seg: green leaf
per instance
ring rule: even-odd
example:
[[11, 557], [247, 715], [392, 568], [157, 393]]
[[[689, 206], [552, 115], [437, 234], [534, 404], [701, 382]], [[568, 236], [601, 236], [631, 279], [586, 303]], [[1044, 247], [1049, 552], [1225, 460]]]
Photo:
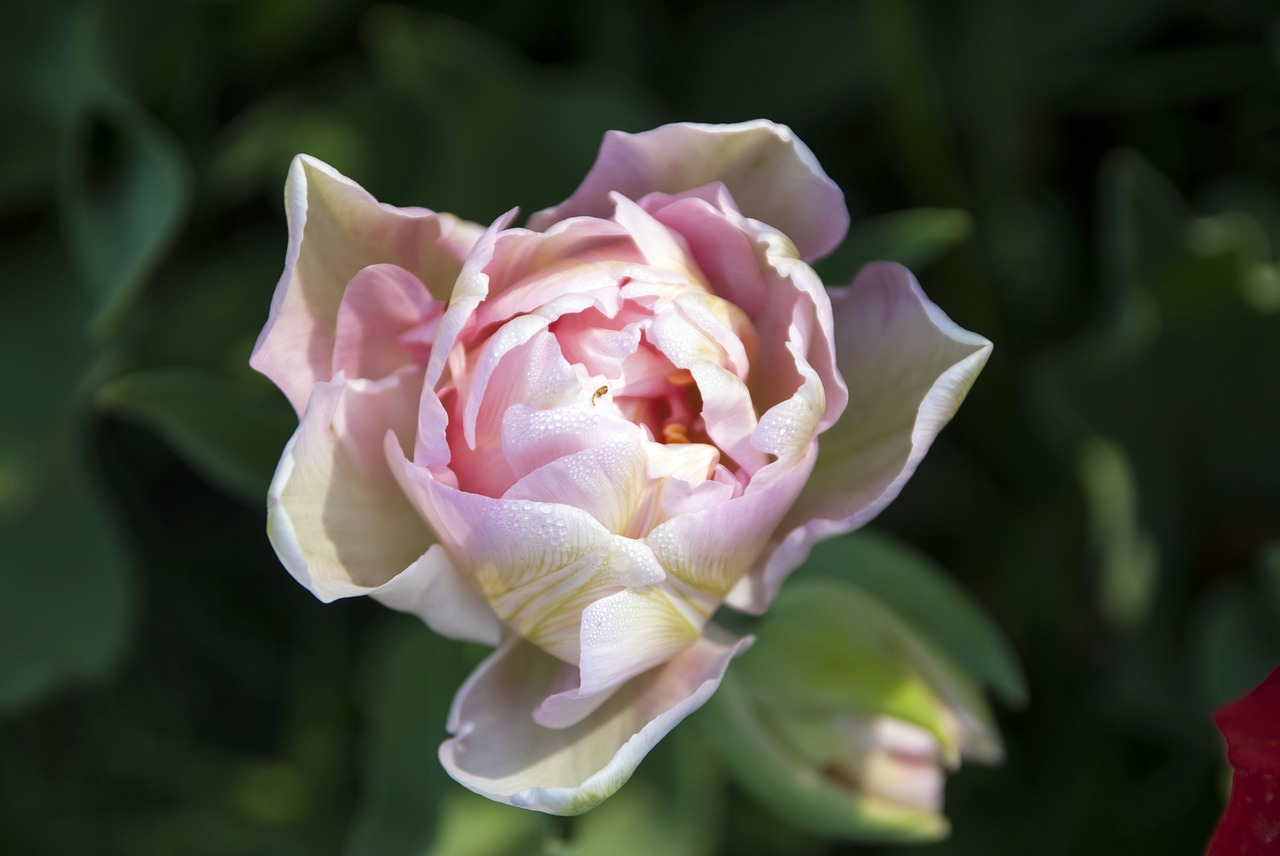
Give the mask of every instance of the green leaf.
[[1128, 457], [1118, 444], [1104, 438], [1092, 438], [1081, 447], [1078, 464], [1079, 475], [1088, 508], [1092, 546], [1098, 562], [1099, 600], [1104, 617], [1114, 626], [1132, 628], [1142, 624], [1151, 609], [1159, 578], [1160, 563], [1158, 546], [1150, 532], [1141, 525], [1138, 513], [1137, 485]]
[[714, 754], [695, 731], [682, 725], [664, 739], [627, 784], [609, 800], [587, 814], [575, 819], [571, 837], [563, 851], [564, 856], [593, 856], [604, 852], [614, 856], [648, 856], [659, 853], [669, 856], [712, 856], [720, 851], [718, 847], [724, 800], [722, 773], [714, 762]]
[[35, 492], [17, 513], [0, 513], [0, 547], [6, 559], [0, 577], [0, 713], [7, 713], [64, 687], [94, 683], [110, 673], [127, 649], [134, 617], [134, 597], [130, 556], [97, 487], [87, 482], [41, 477], [38, 484], [23, 484], [24, 477], [33, 473], [25, 467], [15, 468], [12, 460], [0, 462], [0, 477], [5, 480], [3, 501], [13, 502], [14, 492]]
[[801, 573], [836, 577], [870, 593], [907, 621], [977, 681], [990, 687], [1008, 704], [1020, 707], [1027, 699], [1025, 680], [1010, 642], [976, 602], [939, 567], [923, 555], [885, 535], [864, 530], [818, 544]]
[[22, 291], [22, 299], [9, 301], [0, 315], [0, 358], [9, 366], [29, 365], [33, 355], [42, 355], [38, 370], [12, 371], [5, 382], [5, 405], [0, 410], [0, 568], [0, 713], [6, 713], [64, 688], [95, 682], [110, 674], [127, 649], [134, 620], [134, 580], [130, 556], [114, 516], [99, 487], [86, 451], [89, 422], [85, 390], [100, 367], [84, 336], [87, 312], [56, 245], [38, 242], [9, 256], [0, 266], [0, 281], [39, 284]]
[[551, 820], [525, 810], [494, 802], [465, 790], [458, 788], [449, 792], [441, 803], [438, 835], [426, 856], [526, 856], [541, 852], [544, 822]]
[[164, 438], [179, 455], [213, 484], [248, 503], [258, 507], [264, 502], [269, 482], [286, 440], [297, 423], [285, 401], [264, 383], [254, 383], [197, 369], [163, 367], [120, 377], [100, 387], [96, 397], [100, 408], [148, 427]]
[[73, 260], [99, 308], [93, 325], [100, 336], [112, 334], [177, 231], [187, 201], [188, 177], [185, 159], [169, 133], [144, 113], [122, 101], [117, 101], [83, 114], [69, 134], [63, 157], [59, 185], [60, 210]]

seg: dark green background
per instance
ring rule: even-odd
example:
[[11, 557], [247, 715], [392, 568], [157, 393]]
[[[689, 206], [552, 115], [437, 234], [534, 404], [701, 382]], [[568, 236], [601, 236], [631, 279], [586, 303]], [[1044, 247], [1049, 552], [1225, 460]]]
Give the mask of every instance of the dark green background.
[[[365, 602], [320, 606], [279, 567], [264, 536], [264, 488], [294, 420], [282, 397], [245, 365], [281, 267], [287, 237], [280, 194], [290, 156], [302, 150], [328, 161], [388, 202], [451, 211], [483, 223], [517, 203], [527, 212], [566, 197], [584, 174], [605, 129], [643, 130], [668, 121], [768, 118], [791, 125], [845, 192], [854, 221], [848, 244], [818, 268], [830, 284], [847, 283], [861, 261], [887, 254], [908, 262], [951, 317], [995, 341], [994, 355], [966, 403], [900, 499], [873, 525], [913, 543], [950, 570], [1010, 635], [1028, 675], [1030, 704], [1000, 713], [1010, 758], [1001, 769], [965, 768], [948, 783], [952, 837], [925, 854], [1199, 853], [1222, 803], [1226, 767], [1209, 711], [1263, 678], [1280, 655], [1280, 14], [1270, 2], [1181, 0], [761, 2], [465, 2], [407, 5], [328, 0], [6, 2], [0, 34], [0, 341], [0, 852], [8, 854], [423, 854], [433, 838], [437, 796], [454, 790], [434, 761], [445, 706], [477, 652], [436, 640], [413, 621]], [[855, 853], [796, 831], [729, 785], [693, 730], [681, 728], [646, 764], [626, 793], [660, 793], [678, 805], [657, 816], [697, 827], [689, 853]]]

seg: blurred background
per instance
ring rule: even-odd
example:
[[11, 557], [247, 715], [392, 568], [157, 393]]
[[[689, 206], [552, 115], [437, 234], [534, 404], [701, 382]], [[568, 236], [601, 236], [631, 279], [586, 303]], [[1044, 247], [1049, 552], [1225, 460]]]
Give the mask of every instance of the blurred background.
[[[538, 851], [538, 818], [464, 798], [434, 760], [450, 695], [479, 655], [371, 602], [317, 603], [280, 568], [264, 535], [264, 490], [295, 421], [284, 397], [246, 366], [284, 259], [283, 184], [291, 155], [304, 151], [329, 162], [387, 202], [450, 211], [484, 224], [516, 203], [528, 212], [564, 199], [587, 171], [604, 130], [765, 117], [791, 125], [845, 192], [854, 223], [846, 246], [818, 266], [828, 284], [848, 283], [860, 262], [882, 255], [906, 261], [953, 319], [995, 341], [993, 360], [901, 498], [872, 525], [930, 556], [990, 614], [1018, 651], [1028, 690], [1026, 705], [997, 707], [1009, 757], [1001, 768], [966, 766], [947, 783], [951, 836], [920, 854], [1200, 853], [1223, 804], [1228, 772], [1210, 711], [1260, 681], [1280, 659], [1280, 14], [1266, 0], [1096, 0], [1034, 5], [1005, 0], [803, 0], [754, 2], [460, 0], [413, 4], [333, 0], [7, 2], [0, 37], [0, 547], [0, 852], [7, 854], [307, 854], [489, 856]], [[614, 801], [581, 821], [579, 852], [725, 854], [891, 852], [822, 839], [756, 803], [703, 744], [694, 717], [661, 745]]]

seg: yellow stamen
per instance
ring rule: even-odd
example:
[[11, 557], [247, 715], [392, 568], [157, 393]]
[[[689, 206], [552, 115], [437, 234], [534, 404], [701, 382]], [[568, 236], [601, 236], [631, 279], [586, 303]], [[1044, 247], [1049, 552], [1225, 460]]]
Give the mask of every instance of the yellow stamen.
[[686, 386], [693, 383], [694, 379], [692, 373], [687, 369], [683, 369], [672, 373], [667, 376], [666, 380], [673, 385], [680, 386]]

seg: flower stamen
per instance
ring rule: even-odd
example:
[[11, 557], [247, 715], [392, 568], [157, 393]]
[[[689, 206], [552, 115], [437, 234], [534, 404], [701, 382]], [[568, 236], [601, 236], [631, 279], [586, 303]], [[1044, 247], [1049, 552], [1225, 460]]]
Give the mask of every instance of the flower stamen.
[[663, 426], [662, 431], [663, 442], [670, 444], [686, 444], [690, 442], [688, 435], [688, 426], [679, 422], [670, 422]]

